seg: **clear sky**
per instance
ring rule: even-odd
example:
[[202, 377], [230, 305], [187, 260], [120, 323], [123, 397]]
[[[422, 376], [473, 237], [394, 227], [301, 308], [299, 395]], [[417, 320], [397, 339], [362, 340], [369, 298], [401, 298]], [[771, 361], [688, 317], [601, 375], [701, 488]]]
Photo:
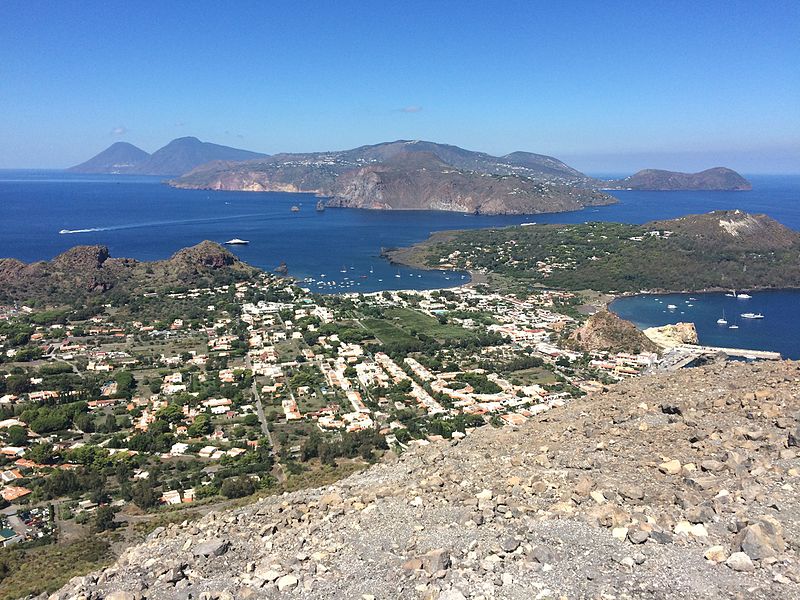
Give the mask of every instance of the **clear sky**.
[[517, 2], [337, 0], [333, 1], [81, 1], [1, 0], [0, 5], [0, 168], [63, 167], [80, 162], [120, 139], [153, 151], [175, 137], [193, 135], [208, 141], [266, 152], [340, 149], [395, 139], [426, 139], [499, 154], [520, 150], [552, 154], [587, 172], [629, 172], [645, 167], [691, 170], [723, 165], [745, 172], [800, 172], [800, 3], [796, 1], [527, 1]]

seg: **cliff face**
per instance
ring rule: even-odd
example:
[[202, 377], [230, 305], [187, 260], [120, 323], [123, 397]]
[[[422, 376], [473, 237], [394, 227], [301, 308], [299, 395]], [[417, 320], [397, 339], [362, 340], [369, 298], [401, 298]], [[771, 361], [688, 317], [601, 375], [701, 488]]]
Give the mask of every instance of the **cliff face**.
[[143, 544], [130, 548], [106, 571], [73, 580], [53, 598], [217, 598], [379, 598], [459, 600], [478, 597], [520, 599], [551, 597], [599, 598], [611, 592], [629, 598], [732, 598], [743, 592], [753, 599], [800, 597], [797, 541], [800, 537], [800, 500], [797, 495], [800, 394], [800, 365], [789, 362], [753, 365], [728, 363], [626, 381], [605, 393], [590, 396], [538, 415], [518, 430], [482, 428], [464, 438], [423, 444], [329, 487], [269, 498], [226, 512], [211, 512], [198, 521], [156, 529]]
[[608, 182], [608, 186], [617, 189], [651, 190], [656, 191], [685, 190], [734, 191], [745, 191], [753, 189], [751, 184], [738, 173], [730, 169], [722, 167], [717, 167], [696, 173], [686, 173], [652, 169], [642, 170], [631, 176], [624, 179]]
[[679, 323], [647, 328], [642, 332], [651, 342], [661, 348], [667, 349], [684, 344], [699, 344], [697, 332], [694, 323], [687, 323], [679, 322]]
[[345, 173], [336, 180], [329, 206], [356, 208], [400, 210], [441, 210], [481, 214], [529, 214], [577, 210], [589, 205], [609, 204], [616, 200], [598, 192], [564, 185], [548, 185], [515, 175], [495, 175], [457, 170], [428, 153], [417, 152], [398, 155], [386, 163], [366, 167]]

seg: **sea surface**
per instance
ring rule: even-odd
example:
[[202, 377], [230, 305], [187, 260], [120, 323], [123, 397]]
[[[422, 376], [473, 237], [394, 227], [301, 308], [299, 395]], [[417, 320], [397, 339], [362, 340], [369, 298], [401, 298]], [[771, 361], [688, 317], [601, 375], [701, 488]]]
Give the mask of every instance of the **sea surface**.
[[[796, 290], [749, 291], [750, 299], [741, 299], [721, 293], [641, 295], [621, 298], [611, 303], [610, 307], [613, 312], [643, 328], [681, 322], [694, 322], [700, 343], [711, 346], [776, 351], [786, 358], [800, 359], [800, 293]], [[750, 319], [741, 317], [742, 313], [763, 314], [764, 319]], [[718, 319], [724, 319], [727, 324], [717, 324]], [[669, 305], [677, 307], [670, 310]]]
[[[319, 292], [372, 291], [388, 289], [429, 289], [462, 284], [469, 279], [465, 273], [446, 271], [423, 271], [393, 266], [380, 257], [381, 249], [411, 245], [427, 238], [430, 233], [443, 230], [494, 227], [526, 223], [580, 223], [588, 221], [613, 221], [640, 223], [721, 209], [735, 209], [768, 214], [793, 229], [800, 230], [800, 176], [748, 176], [755, 188], [749, 192], [661, 192], [615, 191], [619, 204], [567, 213], [515, 216], [480, 216], [431, 211], [375, 211], [352, 209], [315, 210], [317, 198], [309, 194], [230, 192], [173, 189], [156, 177], [93, 175], [34, 170], [30, 171], [0, 171], [0, 256], [32, 261], [49, 259], [75, 245], [100, 244], [108, 246], [112, 256], [151, 260], [167, 258], [176, 251], [206, 239], [222, 243], [235, 237], [250, 240], [250, 245], [230, 247], [244, 261], [270, 271], [285, 261], [291, 274]], [[741, 347], [777, 349], [778, 340], [773, 333], [759, 334], [773, 326], [796, 333], [781, 346], [798, 349], [792, 352], [781, 350], [788, 356], [800, 356], [800, 291], [780, 292], [782, 300], [775, 306], [764, 307], [765, 320], [736, 330]], [[650, 311], [647, 303], [625, 298], [613, 306], [639, 325], [655, 325], [673, 322], [675, 315]], [[698, 323], [701, 343], [731, 342], [721, 332]]]

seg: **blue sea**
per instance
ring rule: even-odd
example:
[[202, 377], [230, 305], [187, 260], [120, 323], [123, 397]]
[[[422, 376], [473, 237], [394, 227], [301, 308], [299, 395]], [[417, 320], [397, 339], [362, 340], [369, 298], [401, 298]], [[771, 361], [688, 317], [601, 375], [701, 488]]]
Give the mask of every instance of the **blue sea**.
[[[642, 328], [680, 322], [693, 322], [697, 329], [699, 341], [705, 345], [720, 347], [778, 351], [785, 358], [800, 359], [800, 291], [794, 290], [750, 291], [751, 299], [740, 299], [721, 293], [642, 295], [620, 298], [611, 303], [610, 307], [615, 313]], [[750, 319], [741, 317], [742, 313], [763, 313], [764, 319]], [[718, 324], [717, 319], [725, 319], [726, 324]], [[669, 309], [668, 305], [675, 305], [676, 309]]]
[[[0, 171], [0, 257], [12, 257], [27, 261], [49, 259], [75, 245], [100, 244], [108, 246], [112, 256], [151, 260], [166, 258], [179, 249], [207, 239], [223, 243], [232, 238], [251, 240], [249, 245], [230, 248], [246, 262], [270, 271], [285, 261], [291, 275], [306, 282], [310, 289], [323, 292], [370, 291], [389, 289], [427, 289], [457, 285], [468, 280], [464, 273], [444, 271], [421, 271], [393, 266], [379, 257], [382, 248], [406, 246], [426, 239], [432, 232], [453, 229], [496, 227], [528, 222], [549, 223], [579, 223], [587, 221], [614, 221], [640, 223], [727, 208], [767, 214], [788, 226], [800, 231], [800, 176], [748, 176], [755, 188], [750, 192], [657, 192], [615, 191], [619, 204], [567, 213], [517, 216], [480, 216], [430, 211], [374, 211], [350, 209], [314, 210], [317, 198], [310, 194], [223, 192], [173, 189], [162, 183], [161, 178], [130, 176], [83, 175], [54, 171]], [[763, 308], [765, 319], [729, 333], [707, 328], [705, 322], [722, 309], [725, 296], [703, 295], [703, 304], [695, 305], [702, 322], [697, 322], [701, 343], [730, 345], [735, 338], [737, 347], [777, 349], [787, 356], [800, 357], [800, 291], [753, 295], [752, 306], [771, 299]], [[614, 303], [614, 309], [638, 324], [650, 326], [674, 322], [676, 316], [651, 310], [648, 299], [628, 298]], [[700, 316], [701, 305], [710, 312]]]

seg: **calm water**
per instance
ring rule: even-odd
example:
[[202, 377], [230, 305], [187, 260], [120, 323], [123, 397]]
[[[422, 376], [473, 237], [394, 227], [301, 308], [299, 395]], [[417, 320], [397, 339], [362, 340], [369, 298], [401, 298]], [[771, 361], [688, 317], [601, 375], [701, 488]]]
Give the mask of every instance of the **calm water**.
[[[618, 299], [611, 304], [611, 309], [620, 316], [633, 322], [642, 328], [680, 322], [692, 322], [696, 325], [699, 341], [704, 345], [739, 348], [774, 350], [789, 358], [800, 359], [800, 292], [794, 290], [751, 292], [752, 299], [737, 299], [721, 293], [636, 296]], [[762, 313], [765, 318], [757, 320], [742, 318], [741, 313]], [[724, 326], [715, 322], [723, 316], [728, 323]], [[669, 304], [676, 305], [676, 309], [667, 309]]]
[[[166, 258], [179, 249], [207, 239], [222, 242], [235, 237], [251, 240], [250, 245], [231, 248], [245, 261], [270, 271], [285, 260], [291, 274], [299, 279], [311, 278], [310, 288], [324, 292], [426, 289], [461, 284], [467, 279], [461, 273], [420, 271], [393, 267], [379, 257], [382, 247], [406, 246], [425, 239], [432, 231], [503, 226], [535, 221], [541, 223], [578, 223], [593, 220], [639, 223], [720, 209], [740, 209], [772, 216], [788, 226], [800, 231], [800, 176], [751, 176], [753, 192], [614, 192], [620, 204], [569, 213], [492, 217], [428, 211], [373, 211], [349, 209], [314, 210], [317, 198], [307, 194], [218, 192], [173, 189], [150, 177], [77, 175], [54, 171], [0, 171], [0, 257], [13, 257], [28, 261], [49, 259], [72, 246], [82, 244], [105, 244], [114, 256], [150, 260]], [[740, 347], [765, 347], [774, 335], [748, 337], [779, 322], [770, 306], [765, 321], [739, 328]], [[800, 292], [787, 292], [782, 305], [775, 307], [784, 325], [789, 322], [800, 326]], [[638, 323], [651, 325], [668, 323], [673, 315], [648, 313], [647, 304], [625, 299], [635, 313], [625, 315]], [[703, 343], [718, 343], [702, 325], [697, 323]], [[800, 344], [787, 339], [786, 343], [800, 348]], [[300, 212], [290, 212], [293, 205], [301, 207]], [[745, 339], [756, 340], [748, 346]]]

